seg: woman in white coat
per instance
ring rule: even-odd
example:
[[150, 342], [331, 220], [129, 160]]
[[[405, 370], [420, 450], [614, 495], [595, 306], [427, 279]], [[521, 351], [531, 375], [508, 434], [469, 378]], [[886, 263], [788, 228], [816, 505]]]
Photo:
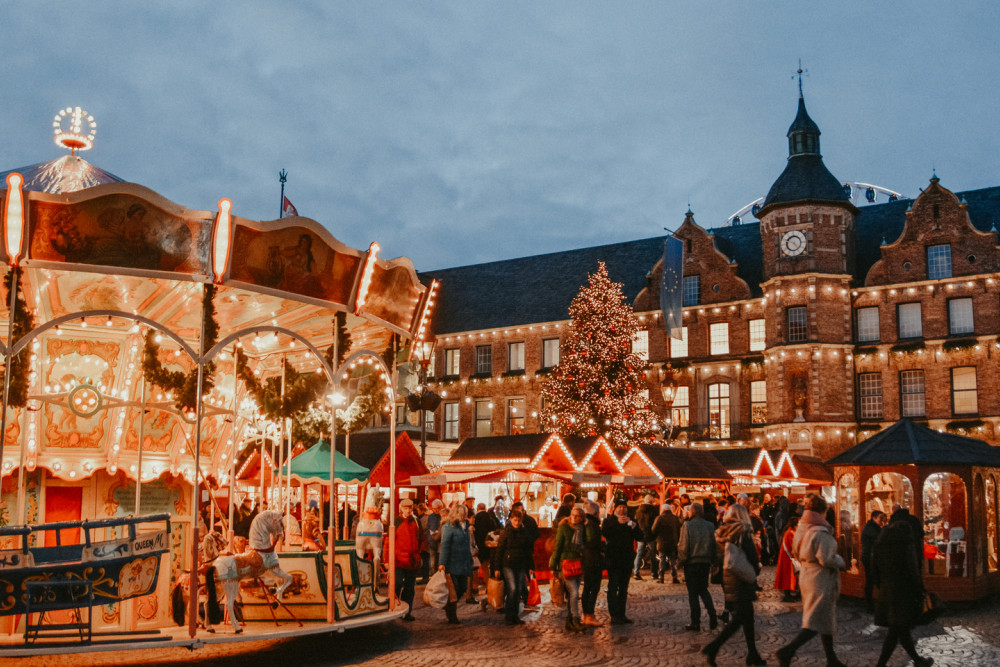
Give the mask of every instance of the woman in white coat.
[[840, 573], [845, 567], [845, 561], [837, 552], [837, 542], [833, 528], [824, 518], [828, 503], [820, 496], [811, 493], [805, 499], [803, 515], [798, 525], [792, 547], [792, 553], [801, 563], [799, 582], [803, 605], [802, 629], [793, 641], [776, 652], [779, 667], [788, 667], [798, 648], [820, 634], [827, 667], [845, 667], [835, 654], [833, 646], [833, 635], [836, 630], [836, 605], [840, 590]]

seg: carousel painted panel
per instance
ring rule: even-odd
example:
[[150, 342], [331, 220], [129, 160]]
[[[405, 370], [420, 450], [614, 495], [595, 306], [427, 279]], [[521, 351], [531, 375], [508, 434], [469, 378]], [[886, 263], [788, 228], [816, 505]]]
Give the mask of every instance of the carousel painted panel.
[[[278, 554], [281, 569], [292, 577], [292, 582], [284, 592], [283, 604], [289, 608], [299, 620], [326, 620], [326, 581], [325, 560], [320, 552], [288, 552]], [[271, 611], [268, 607], [270, 600], [274, 600], [274, 590], [269, 589], [267, 598], [257, 582], [252, 580], [241, 581], [240, 592], [242, 598], [244, 619], [250, 621], [272, 621]], [[278, 621], [282, 620], [283, 615], [281, 611], [275, 611]]]
[[211, 220], [181, 217], [132, 194], [116, 193], [70, 204], [29, 199], [30, 240], [29, 258], [33, 260], [154, 271], [204, 275], [209, 272], [209, 259]]
[[262, 231], [238, 224], [234, 232], [229, 279], [241, 282], [341, 304], [348, 303], [361, 259], [355, 254], [339, 250], [326, 242], [312, 230], [298, 226]]
[[423, 290], [412, 269], [408, 267], [395, 264], [384, 265], [380, 262], [376, 262], [371, 279], [371, 284], [364, 307], [364, 312], [402, 329], [409, 329], [412, 324]]

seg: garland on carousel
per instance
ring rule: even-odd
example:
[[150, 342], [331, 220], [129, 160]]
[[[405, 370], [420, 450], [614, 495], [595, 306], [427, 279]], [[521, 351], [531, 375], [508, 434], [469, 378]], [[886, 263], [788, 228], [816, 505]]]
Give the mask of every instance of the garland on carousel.
[[[146, 381], [174, 394], [176, 407], [184, 413], [189, 413], [195, 409], [197, 400], [198, 371], [197, 366], [189, 372], [168, 370], [158, 357], [159, 347], [155, 340], [155, 331], [149, 331], [145, 338], [143, 362], [143, 375]], [[216, 288], [214, 284], [206, 284], [203, 293], [202, 304], [204, 324], [204, 350], [207, 351], [216, 345], [218, 334], [218, 324], [215, 319], [214, 299]], [[211, 391], [214, 383], [215, 362], [209, 362], [204, 365], [202, 387], [203, 395]]]
[[[11, 365], [9, 386], [8, 405], [12, 407], [23, 407], [27, 404], [29, 385], [30, 363], [30, 354], [22, 352], [8, 361]], [[26, 304], [22, 290], [18, 289], [15, 296], [13, 323], [10, 339], [8, 343], [8, 349], [34, 328], [34, 319]], [[12, 268], [4, 277], [4, 285], [8, 305], [10, 301], [10, 292], [12, 285], [12, 280], [16, 277], [18, 286], [21, 284], [22, 274], [21, 266]]]

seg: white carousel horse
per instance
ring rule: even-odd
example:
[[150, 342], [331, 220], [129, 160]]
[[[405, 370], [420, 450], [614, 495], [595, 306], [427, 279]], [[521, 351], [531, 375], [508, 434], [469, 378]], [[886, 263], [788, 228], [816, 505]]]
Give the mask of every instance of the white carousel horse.
[[275, 544], [284, 537], [282, 512], [277, 510], [266, 510], [259, 513], [254, 519], [250, 527], [248, 551], [234, 556], [221, 556], [217, 558], [209, 572], [214, 572], [214, 578], [224, 589], [227, 612], [236, 633], [242, 633], [234, 609], [234, 602], [239, 593], [239, 582], [244, 579], [256, 578], [267, 574], [282, 580], [276, 591], [276, 599], [280, 602], [286, 589], [294, 579], [279, 567], [279, 560], [275, 550]]
[[383, 536], [383, 525], [375, 508], [369, 506], [365, 511], [365, 517], [358, 522], [355, 543], [355, 550], [358, 558], [365, 559], [368, 551], [372, 552], [374, 578], [377, 586], [382, 558]]

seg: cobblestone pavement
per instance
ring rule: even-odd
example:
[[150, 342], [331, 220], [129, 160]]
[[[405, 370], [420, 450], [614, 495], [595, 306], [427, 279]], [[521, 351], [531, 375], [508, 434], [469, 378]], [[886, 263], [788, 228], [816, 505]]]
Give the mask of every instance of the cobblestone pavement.
[[[715, 634], [705, 629], [698, 634], [682, 630], [688, 621], [686, 589], [683, 584], [659, 584], [648, 579], [630, 584], [628, 614], [636, 623], [625, 626], [603, 626], [574, 636], [563, 630], [565, 611], [545, 602], [539, 611], [525, 613], [526, 626], [505, 627], [502, 614], [462, 602], [459, 606], [460, 626], [444, 625], [444, 612], [423, 606], [419, 587], [414, 623], [397, 622], [349, 631], [342, 635], [308, 637], [295, 640], [218, 645], [192, 651], [181, 649], [8, 659], [2, 664], [42, 666], [157, 664], [191, 664], [232, 666], [302, 667], [325, 665], [506, 665], [579, 667], [609, 664], [625, 666], [662, 665], [685, 667], [704, 664], [698, 652]], [[1000, 665], [1000, 599], [953, 609], [935, 624], [915, 630], [919, 651], [944, 666]], [[784, 604], [772, 587], [773, 568], [766, 568], [760, 580], [765, 589], [756, 606], [756, 627], [759, 649], [770, 665], [778, 664], [773, 653], [799, 630], [801, 604]], [[845, 599], [839, 606], [836, 646], [840, 659], [852, 667], [875, 665], [885, 630], [873, 626], [861, 603]], [[719, 666], [744, 665], [745, 646], [740, 632], [724, 646], [718, 657]], [[801, 649], [794, 664], [807, 667], [825, 665], [818, 639]], [[899, 647], [890, 664], [894, 667], [912, 664]], [[604, 591], [598, 602], [598, 619], [607, 622]], [[711, 587], [718, 609], [722, 608], [719, 586]], [[542, 586], [543, 600], [548, 600], [547, 587]]]

